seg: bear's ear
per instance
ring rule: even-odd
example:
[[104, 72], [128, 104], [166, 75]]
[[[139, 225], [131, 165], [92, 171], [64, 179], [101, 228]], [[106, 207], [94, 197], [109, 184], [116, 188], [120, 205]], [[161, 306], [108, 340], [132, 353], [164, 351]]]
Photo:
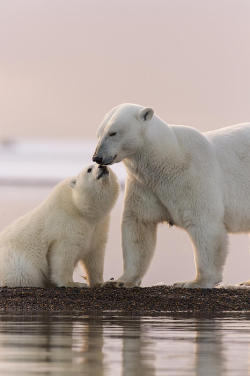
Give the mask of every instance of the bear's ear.
[[151, 108], [144, 108], [140, 110], [138, 115], [139, 119], [143, 121], [151, 120], [153, 116], [154, 112], [155, 111]]
[[74, 188], [76, 184], [76, 179], [75, 178], [71, 180], [69, 184], [71, 188]]

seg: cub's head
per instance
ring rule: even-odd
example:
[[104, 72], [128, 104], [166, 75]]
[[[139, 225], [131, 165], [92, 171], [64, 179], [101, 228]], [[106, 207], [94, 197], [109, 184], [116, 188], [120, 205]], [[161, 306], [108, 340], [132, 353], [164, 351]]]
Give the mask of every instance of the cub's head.
[[93, 161], [101, 165], [107, 165], [119, 162], [133, 154], [141, 148], [144, 142], [143, 135], [146, 126], [151, 120], [154, 113], [152, 109], [133, 104], [122, 104], [111, 110], [105, 117], [99, 128], [98, 133], [99, 141], [93, 157]]
[[119, 190], [119, 184], [116, 176], [113, 171], [109, 168], [105, 166], [99, 166], [95, 164], [87, 167], [75, 178], [70, 181], [70, 185], [72, 189], [73, 200], [78, 208], [79, 209], [84, 211], [87, 210], [93, 211], [93, 214], [100, 215], [98, 214], [104, 215], [111, 210], [118, 196]]

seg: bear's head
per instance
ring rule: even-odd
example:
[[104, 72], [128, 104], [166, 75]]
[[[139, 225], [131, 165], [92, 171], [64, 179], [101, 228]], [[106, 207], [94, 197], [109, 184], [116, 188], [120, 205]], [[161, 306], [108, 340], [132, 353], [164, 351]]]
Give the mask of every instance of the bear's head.
[[87, 167], [75, 178], [71, 179], [70, 184], [72, 190], [73, 200], [78, 208], [79, 209], [84, 212], [89, 211], [95, 215], [106, 215], [108, 211], [110, 211], [114, 204], [118, 196], [119, 190], [119, 184], [116, 176], [113, 171], [109, 168], [105, 166], [99, 166], [95, 164]]
[[137, 152], [143, 145], [143, 134], [146, 127], [152, 119], [154, 112], [151, 108], [147, 108], [133, 104], [122, 104], [112, 109], [105, 117], [99, 128], [98, 133], [99, 141], [93, 157], [93, 161], [101, 165], [107, 165], [119, 162]]

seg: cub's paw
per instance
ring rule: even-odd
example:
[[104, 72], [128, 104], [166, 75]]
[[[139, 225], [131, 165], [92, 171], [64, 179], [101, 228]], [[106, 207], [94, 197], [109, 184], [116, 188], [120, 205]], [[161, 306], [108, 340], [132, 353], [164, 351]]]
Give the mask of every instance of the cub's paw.
[[104, 282], [97, 282], [99, 283], [94, 283], [90, 284], [89, 288], [90, 287], [91, 288], [100, 288], [104, 286]]
[[75, 282], [67, 282], [62, 284], [58, 287], [64, 287], [68, 288], [66, 287], [75, 288], [86, 288], [90, 287], [85, 283]]
[[215, 286], [215, 284], [211, 283], [206, 283], [194, 280], [195, 281], [191, 281], [179, 282], [173, 284], [173, 287], [180, 288], [211, 288]]
[[73, 283], [73, 287], [82, 288], [88, 288], [89, 287], [88, 284], [85, 283], [75, 282]]

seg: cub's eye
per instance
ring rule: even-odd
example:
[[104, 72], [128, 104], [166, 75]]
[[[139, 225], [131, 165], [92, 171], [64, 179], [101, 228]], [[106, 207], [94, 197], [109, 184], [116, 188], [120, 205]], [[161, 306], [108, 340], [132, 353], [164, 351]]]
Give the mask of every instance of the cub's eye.
[[118, 133], [116, 132], [112, 132], [108, 135], [111, 137], [116, 135]]
[[92, 168], [89, 168], [87, 171], [89, 174], [92, 170]]
[[72, 188], [74, 188], [76, 184], [76, 179], [72, 179], [70, 182], [71, 189]]

